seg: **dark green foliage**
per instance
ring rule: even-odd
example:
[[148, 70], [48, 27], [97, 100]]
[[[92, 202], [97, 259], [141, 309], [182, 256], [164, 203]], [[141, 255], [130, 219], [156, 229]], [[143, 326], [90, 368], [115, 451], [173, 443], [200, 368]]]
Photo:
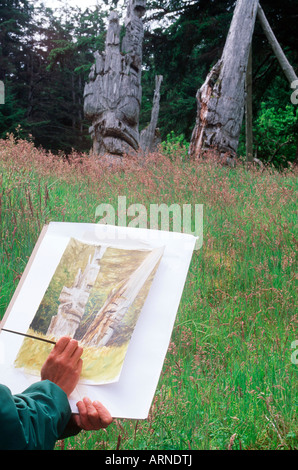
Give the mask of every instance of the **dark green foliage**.
[[4, 80], [8, 78], [17, 78], [24, 65], [24, 57], [28, 51], [27, 48], [27, 36], [29, 33], [31, 25], [33, 10], [33, 6], [26, 0], [1, 0], [0, 7], [0, 80]]
[[298, 131], [298, 108], [290, 104], [283, 108], [268, 107], [268, 104], [263, 102], [255, 124], [255, 138], [257, 151], [260, 159], [267, 163], [272, 163], [277, 167], [282, 167], [287, 166], [287, 163], [294, 163], [296, 156], [296, 150], [298, 147], [297, 129]]
[[[189, 140], [193, 129], [196, 113], [196, 92], [205, 80], [206, 76], [210, 69], [220, 57], [224, 46], [229, 24], [232, 18], [231, 1], [221, 2], [200, 1], [192, 2], [170, 1], [164, 11], [166, 12], [172, 10], [174, 19], [168, 27], [163, 29], [159, 27], [149, 30], [145, 36], [144, 61], [149, 57], [150, 73], [164, 75], [160, 115], [160, 124], [163, 139], [173, 130], [178, 134], [184, 134]], [[164, 2], [153, 2], [156, 8], [160, 7], [161, 16]]]
[[24, 88], [24, 72], [29, 55], [28, 44], [28, 36], [30, 32], [33, 10], [33, 6], [26, 0], [22, 1], [12, 0], [1, 1], [0, 16], [0, 80], [4, 82], [5, 88], [5, 104], [0, 105], [0, 136], [3, 137], [8, 133], [15, 131], [17, 127], [20, 134], [20, 126], [23, 130], [24, 134], [27, 127], [26, 115], [26, 111], [24, 103], [26, 90]]
[[[179, 1], [153, 1], [148, 3], [156, 8], [155, 17], [161, 21], [164, 16], [175, 18], [166, 28], [150, 28], [145, 37], [145, 61], [147, 66], [144, 76], [146, 91], [147, 81], [153, 83], [153, 74], [164, 74], [159, 124], [163, 139], [173, 131], [178, 135], [182, 134], [189, 140], [193, 129], [196, 115], [196, 101], [195, 97], [197, 90], [203, 83], [209, 70], [221, 56], [231, 21], [235, 2], [214, 0], [210, 1], [197, 0], [185, 2]], [[253, 41], [253, 97], [255, 152], [260, 159], [281, 166], [287, 161], [295, 161], [298, 141], [298, 127], [290, 120], [286, 119], [284, 123], [280, 123], [279, 129], [283, 136], [273, 135], [276, 129], [267, 129], [264, 133], [264, 125], [260, 125], [264, 110], [273, 108], [278, 115], [278, 109], [287, 114], [287, 106], [292, 106], [290, 99], [292, 90], [283, 73], [258, 21], [257, 20]], [[297, 73], [298, 62], [296, 25], [298, 12], [298, 3], [292, 0], [277, 1], [262, 0], [262, 6], [279, 42]], [[245, 155], [245, 125], [244, 127], [238, 154]], [[146, 103], [146, 119], [148, 119], [147, 102]], [[277, 150], [276, 146], [283, 146]]]
[[83, 12], [77, 8], [65, 7], [58, 18], [50, 8], [38, 7], [27, 6], [28, 2], [18, 1], [11, 2], [7, 1], [4, 10], [1, 9], [2, 21], [0, 33], [1, 61], [1, 77], [5, 84], [6, 94], [5, 104], [0, 107], [0, 136], [5, 137], [7, 133], [15, 132], [16, 127], [21, 137], [32, 135], [35, 143], [54, 152], [68, 153], [74, 148], [78, 150], [85, 150], [90, 146], [88, 132], [88, 123], [84, 121], [83, 110], [83, 91], [93, 59], [93, 51], [103, 48], [105, 31], [104, 14], [97, 8], [93, 11], [87, 9]]
[[[99, 1], [99, 6], [82, 10], [77, 7], [63, 6], [58, 15], [51, 8], [37, 7], [25, 0], [1, 1], [0, 16], [0, 79], [6, 83], [6, 104], [0, 106], [0, 138], [17, 129], [21, 136], [32, 134], [35, 143], [53, 151], [67, 153], [73, 149], [89, 151], [91, 144], [88, 129], [90, 123], [85, 120], [83, 114], [83, 91], [89, 72], [95, 50], [103, 51], [108, 10], [116, 7], [120, 14], [124, 14], [117, 2]], [[148, 0], [145, 21], [145, 35], [143, 51], [143, 72], [142, 81], [143, 95], [140, 122], [140, 130], [150, 122], [155, 75], [163, 75], [159, 123], [162, 140], [166, 141], [168, 135], [183, 136], [189, 142], [196, 118], [196, 94], [214, 63], [221, 57], [234, 9], [235, 0]], [[274, 113], [286, 113], [292, 91], [276, 59], [260, 25], [257, 20], [253, 41], [253, 76], [254, 150], [259, 158], [279, 165], [287, 160], [295, 162], [298, 137], [297, 126], [287, 119], [279, 129], [289, 142], [276, 152], [275, 142], [279, 145], [285, 143], [277, 136], [268, 138], [273, 145], [267, 145], [262, 118], [266, 119], [266, 110], [274, 109]], [[262, 0], [262, 6], [279, 42], [297, 73], [298, 53], [296, 27], [298, 12], [298, 5], [296, 0]], [[238, 153], [245, 156], [245, 130], [244, 125]]]

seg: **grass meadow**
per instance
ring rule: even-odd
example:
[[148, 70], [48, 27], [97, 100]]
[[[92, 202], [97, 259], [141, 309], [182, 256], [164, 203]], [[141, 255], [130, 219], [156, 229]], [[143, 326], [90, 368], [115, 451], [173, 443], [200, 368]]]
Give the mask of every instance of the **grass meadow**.
[[26, 141], [10, 138], [0, 141], [0, 220], [1, 240], [0, 257], [0, 312], [3, 316], [43, 226], [50, 221], [96, 222], [95, 209], [101, 203], [111, 203], [116, 209], [118, 196], [126, 196], [128, 205], [139, 202], [147, 207], [152, 203], [204, 204], [204, 239], [202, 248], [194, 252], [167, 355], [148, 419], [143, 421], [117, 419], [105, 430], [86, 432], [57, 443], [56, 449], [98, 449], [117, 450], [147, 449], [151, 450], [218, 449], [282, 450], [297, 449], [297, 377], [298, 367], [293, 342], [298, 340], [295, 280], [297, 263], [295, 233], [297, 221], [297, 170], [293, 169], [280, 173], [272, 169], [247, 169], [241, 164], [233, 169], [219, 165], [212, 157], [200, 162], [185, 162], [182, 149], [165, 155], [158, 151], [142, 158], [141, 164], [129, 157], [124, 167], [117, 167], [74, 152], [66, 159], [62, 155], [58, 158]]

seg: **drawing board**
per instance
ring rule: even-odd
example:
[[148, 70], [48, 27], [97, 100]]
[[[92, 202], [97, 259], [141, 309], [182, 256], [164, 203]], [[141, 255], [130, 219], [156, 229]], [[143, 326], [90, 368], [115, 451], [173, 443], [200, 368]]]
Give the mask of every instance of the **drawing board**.
[[[196, 240], [192, 235], [127, 227], [116, 227], [97, 224], [59, 223], [53, 222], [44, 228], [0, 327], [24, 333], [28, 332], [56, 339], [70, 331], [65, 323], [76, 324], [72, 336], [83, 343], [85, 368], [78, 385], [69, 400], [73, 412], [77, 411], [76, 402], [86, 396], [93, 400], [100, 400], [113, 417], [137, 419], [145, 419], [148, 415], [170, 340]], [[39, 369], [53, 346], [1, 330], [0, 339], [0, 381], [11, 389], [12, 393], [20, 393], [32, 383], [40, 380]]]

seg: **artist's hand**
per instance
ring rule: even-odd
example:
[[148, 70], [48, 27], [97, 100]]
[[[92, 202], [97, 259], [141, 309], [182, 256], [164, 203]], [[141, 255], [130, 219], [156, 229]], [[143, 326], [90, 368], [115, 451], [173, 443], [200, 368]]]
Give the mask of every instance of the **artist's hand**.
[[107, 427], [112, 423], [112, 418], [109, 412], [100, 402], [96, 401], [92, 402], [89, 398], [84, 398], [83, 400], [78, 402], [77, 405], [79, 413], [73, 416], [76, 424], [82, 429], [87, 430], [96, 430]]
[[82, 361], [81, 356], [84, 350], [79, 346], [77, 341], [68, 337], [62, 337], [57, 342], [44, 364], [41, 370], [41, 379], [44, 380], [48, 379], [63, 389], [65, 393], [69, 396], [76, 386], [80, 376], [82, 368]]

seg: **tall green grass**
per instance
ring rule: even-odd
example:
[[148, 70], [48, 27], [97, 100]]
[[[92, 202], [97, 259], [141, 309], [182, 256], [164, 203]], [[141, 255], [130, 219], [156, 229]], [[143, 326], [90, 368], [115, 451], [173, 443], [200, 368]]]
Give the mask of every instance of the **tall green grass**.
[[297, 449], [297, 365], [291, 362], [291, 343], [298, 338], [295, 281], [296, 272], [297, 170], [282, 173], [269, 169], [261, 171], [240, 166], [235, 169], [220, 166], [213, 158], [198, 162], [185, 162], [178, 150], [169, 157], [158, 153], [149, 155], [139, 163], [129, 157], [125, 166], [115, 167], [86, 155], [72, 154], [67, 161], [35, 148], [31, 142], [10, 140], [0, 141], [0, 215], [1, 219], [0, 310], [2, 316], [17, 285], [43, 225], [49, 221], [96, 222], [95, 211], [98, 204], [108, 201], [117, 209], [117, 196], [127, 196], [127, 204], [142, 203], [149, 209], [150, 203], [204, 204], [204, 239], [202, 248], [194, 252], [167, 355], [148, 419], [144, 421], [117, 420], [106, 430], [82, 433], [57, 444], [57, 448], [85, 449]]

